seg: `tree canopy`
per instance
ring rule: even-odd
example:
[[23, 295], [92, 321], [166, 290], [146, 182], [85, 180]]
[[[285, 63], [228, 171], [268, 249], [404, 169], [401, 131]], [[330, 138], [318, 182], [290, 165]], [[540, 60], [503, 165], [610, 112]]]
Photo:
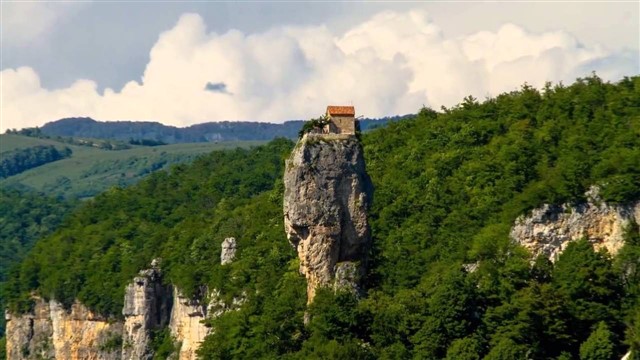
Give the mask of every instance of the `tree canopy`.
[[[367, 296], [359, 301], [351, 294], [320, 291], [310, 309], [306, 309], [304, 278], [298, 274], [296, 254], [285, 238], [282, 220], [283, 163], [294, 143], [281, 139], [250, 150], [215, 152], [188, 165], [175, 166], [168, 172], [161, 171], [129, 189], [112, 189], [81, 206], [61, 229], [41, 241], [8, 279], [11, 310], [28, 310], [28, 294], [33, 290], [69, 305], [76, 297], [95, 310], [118, 318], [121, 311], [125, 284], [154, 258], [161, 258], [167, 281], [192, 295], [201, 284], [220, 291], [226, 302], [243, 293], [247, 300], [240, 308], [209, 321], [214, 330], [199, 350], [202, 358], [227, 359], [263, 358], [426, 359], [597, 359], [622, 355], [630, 345], [637, 349], [639, 328], [637, 265], [640, 243], [634, 230], [618, 258], [594, 250], [586, 240], [571, 244], [555, 264], [535, 258], [509, 240], [509, 231], [516, 217], [541, 204], [584, 201], [584, 192], [592, 185], [599, 185], [604, 201], [623, 204], [640, 198], [640, 77], [626, 78], [617, 83], [606, 83], [595, 75], [566, 86], [549, 84], [541, 91], [529, 86], [480, 102], [468, 96], [460, 105], [437, 112], [424, 107], [416, 116], [362, 135], [368, 171], [376, 189], [370, 216], [374, 243], [366, 280]], [[237, 260], [229, 265], [219, 266], [220, 242], [231, 235], [238, 240]], [[463, 264], [479, 263], [475, 272], [464, 271]], [[306, 313], [310, 324], [302, 325]]]

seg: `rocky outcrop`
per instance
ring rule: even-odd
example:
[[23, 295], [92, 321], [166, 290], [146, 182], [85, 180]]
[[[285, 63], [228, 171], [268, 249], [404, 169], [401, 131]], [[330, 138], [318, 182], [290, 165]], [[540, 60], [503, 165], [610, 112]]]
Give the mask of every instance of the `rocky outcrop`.
[[[7, 323], [6, 334], [7, 358], [11, 360], [26, 359], [60, 359], [115, 360], [152, 359], [154, 354], [150, 343], [153, 331], [167, 327], [177, 343], [179, 351], [171, 356], [172, 359], [185, 360], [196, 360], [196, 352], [210, 330], [203, 322], [208, 316], [216, 317], [225, 312], [238, 309], [245, 301], [246, 295], [235, 298], [229, 306], [221, 299], [220, 292], [215, 290], [210, 293], [205, 286], [192, 298], [184, 296], [176, 287], [163, 284], [159, 261], [153, 260], [150, 269], [142, 270], [126, 288], [123, 309], [124, 321], [104, 318], [90, 311], [78, 302], [74, 303], [69, 310], [65, 310], [62, 305], [54, 300], [46, 301], [34, 295], [34, 310], [26, 314], [16, 315], [5, 312]], [[226, 265], [235, 258], [236, 243], [234, 238], [227, 238], [221, 247], [226, 254], [220, 261]], [[208, 300], [204, 299], [208, 293]]]
[[72, 305], [70, 310], [65, 309], [62, 305], [54, 300], [48, 302], [36, 297], [33, 311], [19, 316], [13, 315], [7, 315], [7, 359], [58, 359], [115, 360], [120, 359], [122, 324], [116, 321], [110, 321], [90, 311], [84, 306], [77, 302]]
[[510, 235], [513, 240], [531, 251], [534, 256], [541, 255], [547, 256], [550, 260], [555, 261], [559, 255], [566, 247], [569, 242], [586, 237], [598, 249], [605, 248], [610, 254], [615, 255], [624, 245], [624, 231], [632, 220], [640, 224], [640, 201], [625, 205], [613, 205], [605, 203], [599, 198], [597, 188], [593, 187], [586, 193], [588, 201], [576, 204], [546, 205], [532, 211], [529, 215], [519, 217], [511, 231]]
[[36, 358], [48, 359], [56, 357], [52, 342], [53, 330], [51, 322], [49, 303], [40, 298], [36, 298], [33, 310], [29, 313], [19, 315], [15, 315], [8, 312], [5, 313], [6, 325], [6, 347], [7, 359], [38, 359]]
[[357, 138], [351, 135], [322, 134], [306, 134], [298, 143], [287, 161], [284, 177], [285, 192], [283, 205], [285, 230], [289, 241], [297, 250], [300, 261], [300, 270], [307, 280], [307, 291], [308, 303], [313, 300], [317, 288], [321, 286], [342, 287], [359, 291], [359, 280], [366, 266], [366, 256], [371, 240], [367, 212], [372, 196], [372, 186], [366, 171], [362, 148]]
[[228, 238], [225, 238], [221, 246], [221, 265], [232, 263], [235, 258], [237, 244], [236, 243], [236, 239], [232, 237]]
[[141, 271], [127, 287], [125, 291], [125, 299], [122, 313], [125, 317], [123, 337], [122, 360], [147, 359], [153, 359], [153, 354], [149, 346], [152, 331], [167, 326], [172, 305], [173, 293], [171, 287], [163, 285], [161, 279], [161, 272], [157, 265], [152, 263], [152, 268]]
[[196, 359], [196, 352], [204, 338], [209, 334], [210, 329], [201, 322], [207, 317], [207, 305], [200, 296], [194, 299], [183, 296], [176, 287], [173, 294], [174, 302], [169, 325], [170, 330], [172, 335], [180, 345], [178, 356], [179, 360], [192, 360]]

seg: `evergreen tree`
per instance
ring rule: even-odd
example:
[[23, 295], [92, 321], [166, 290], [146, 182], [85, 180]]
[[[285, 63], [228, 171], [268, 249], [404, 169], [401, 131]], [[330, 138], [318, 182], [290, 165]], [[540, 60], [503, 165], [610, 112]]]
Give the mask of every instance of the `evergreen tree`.
[[580, 360], [612, 360], [616, 358], [614, 350], [613, 335], [607, 326], [605, 322], [599, 322], [591, 334], [584, 343], [581, 344], [580, 349]]

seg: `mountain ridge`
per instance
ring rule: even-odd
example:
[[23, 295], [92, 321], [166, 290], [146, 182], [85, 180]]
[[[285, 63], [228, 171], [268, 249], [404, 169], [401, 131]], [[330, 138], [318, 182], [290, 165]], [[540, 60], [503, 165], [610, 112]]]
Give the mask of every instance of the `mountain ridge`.
[[[232, 121], [208, 122], [182, 127], [167, 125], [153, 121], [133, 121], [129, 120], [115, 121], [100, 121], [87, 117], [72, 117], [49, 122], [39, 128], [42, 133], [49, 136], [74, 137], [120, 140], [124, 141], [145, 139], [164, 142], [169, 144], [180, 143], [229, 141], [248, 140], [270, 140], [277, 137], [283, 137], [291, 139], [297, 138], [298, 133], [304, 122], [303, 120], [292, 120], [281, 123], [275, 123], [251, 121]], [[414, 115], [400, 115], [377, 119], [360, 119], [361, 131], [366, 131], [393, 122], [412, 117]], [[8, 133], [23, 133], [29, 129], [9, 130]]]

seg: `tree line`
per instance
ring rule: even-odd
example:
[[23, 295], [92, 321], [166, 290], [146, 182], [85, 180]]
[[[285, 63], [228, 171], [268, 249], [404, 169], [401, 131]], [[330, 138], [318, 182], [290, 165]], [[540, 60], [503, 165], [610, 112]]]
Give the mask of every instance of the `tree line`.
[[70, 148], [66, 147], [59, 149], [52, 145], [39, 145], [33, 147], [23, 148], [0, 153], [0, 178], [6, 178], [45, 164], [66, 158], [71, 156], [72, 152]]

